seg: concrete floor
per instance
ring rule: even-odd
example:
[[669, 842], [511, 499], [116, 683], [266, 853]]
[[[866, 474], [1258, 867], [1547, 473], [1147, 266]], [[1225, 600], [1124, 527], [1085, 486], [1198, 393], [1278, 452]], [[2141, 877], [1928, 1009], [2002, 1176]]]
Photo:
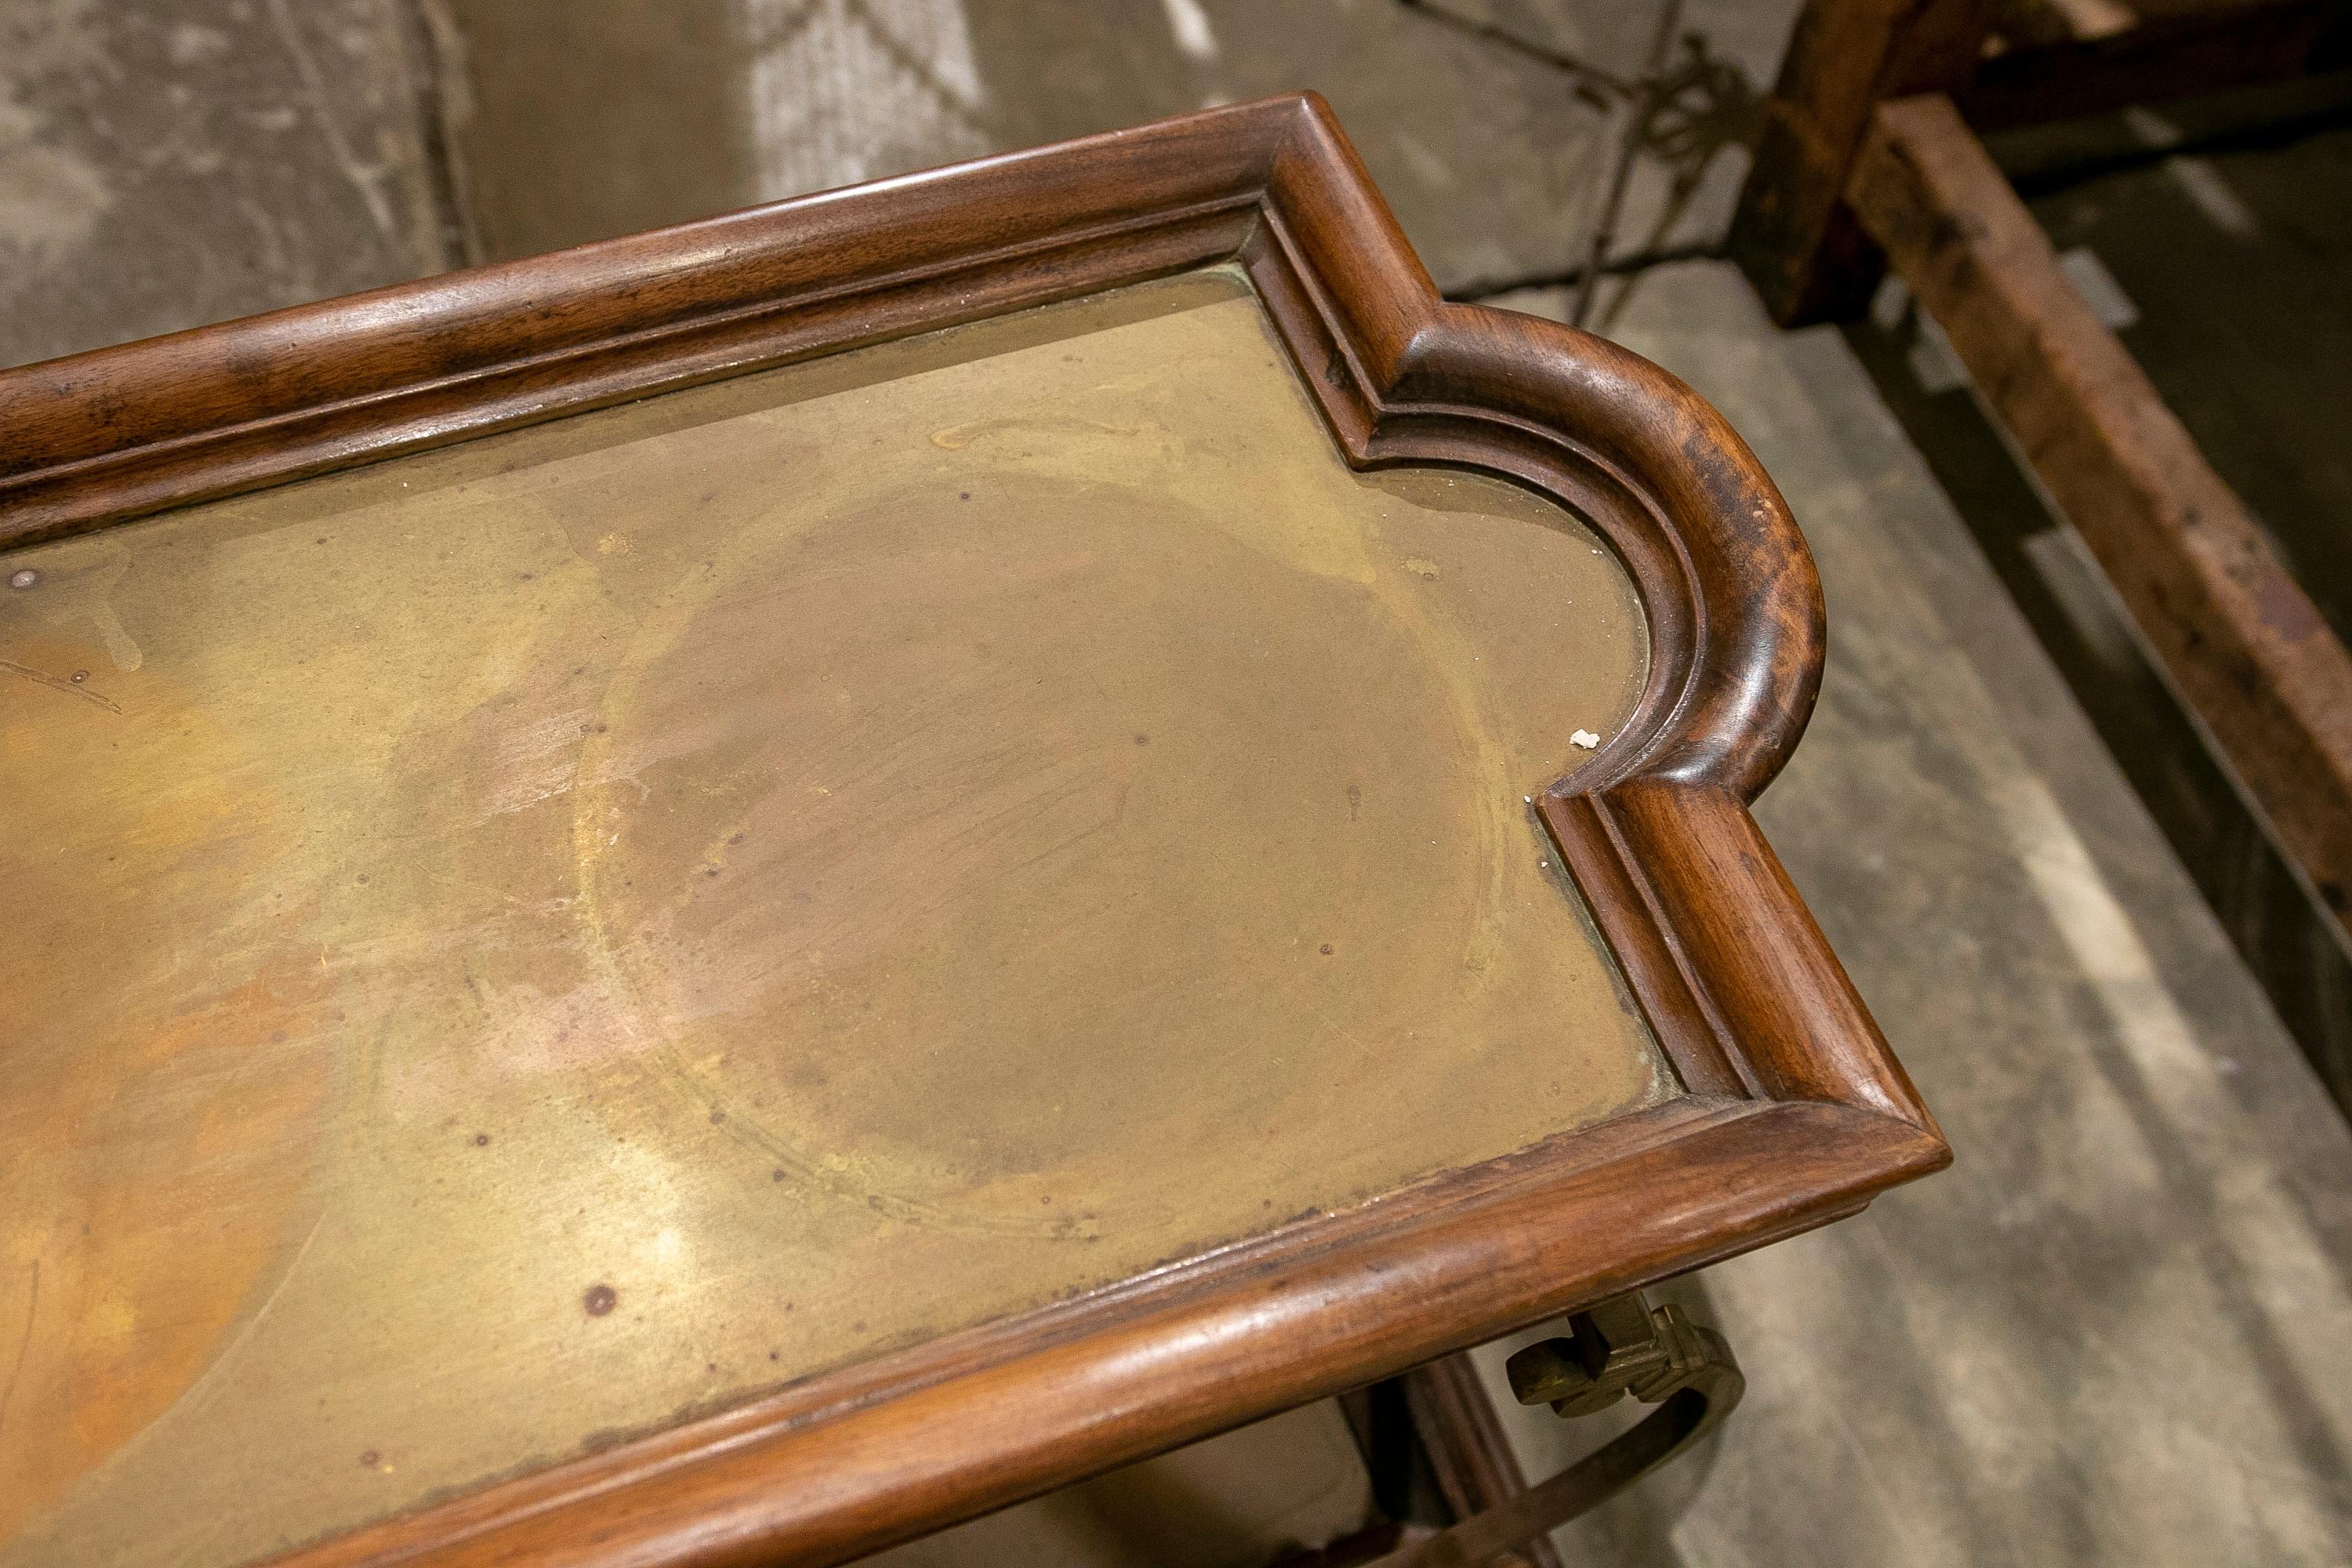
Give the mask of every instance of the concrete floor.
[[[1644, 7], [1549, 5], [1534, 0], [1304, 0], [1274, 7], [1236, 0], [975, 5], [946, 0], [163, 0], [131, 8], [84, 0], [0, 0], [0, 364], [22, 362], [395, 280], [468, 261], [526, 255], [745, 205], [1310, 84], [1328, 94], [1443, 288], [1473, 293], [1580, 267], [1622, 108], [1607, 86], [1642, 69], [1654, 22]], [[1737, 145], [1756, 84], [1771, 80], [1794, 0], [1693, 0], [1685, 16], [1716, 68], [1686, 100], [1690, 149], [1637, 163], [1613, 257], [1705, 247], [1721, 238], [1746, 162]], [[1590, 64], [1572, 73], [1437, 19], [1441, 6]]]
[[90, 0], [0, 0], [0, 363], [15, 363], [408, 279], [454, 264], [449, 216], [430, 159], [412, 15], [399, 0], [215, 0], [131, 6]]
[[[1717, 399], [1772, 468], [1814, 542], [1830, 595], [1834, 651], [1820, 717], [1761, 815], [1783, 858], [1955, 1141], [1959, 1164], [1854, 1220], [1679, 1286], [1732, 1336], [1752, 1377], [1750, 1400], [1710, 1453], [1626, 1497], [1569, 1544], [1623, 1564], [2346, 1563], [2352, 1545], [2352, 1137], [1848, 344], [1837, 332], [1775, 333], [1720, 264], [1643, 269], [1610, 327]], [[0, 363], [22, 361], [981, 152], [1303, 83], [1329, 95], [1443, 285], [1460, 292], [1565, 273], [1581, 261], [1612, 115], [1567, 72], [1391, 0], [1132, 0], [1124, 7], [915, 0], [0, 0]], [[1643, 163], [1619, 256], [1706, 246], [1721, 234], [1742, 154]], [[1456, 0], [1456, 9], [1618, 77], [1639, 66], [1647, 7]], [[1792, 4], [1705, 0], [1688, 20], [1748, 83], [1769, 82]], [[2316, 403], [2309, 435], [2270, 446], [2261, 463], [2297, 472], [2331, 428]], [[1580, 1436], [1530, 1415], [1517, 1426], [1532, 1458]], [[1709, 123], [1738, 122], [1737, 75], [1719, 73]], [[2059, 206], [2044, 218], [2119, 253], [2080, 210]], [[2115, 263], [2149, 313], [2166, 291]], [[1507, 302], [1558, 312], [1553, 289]]]
[[[1653, 26], [1648, 7], [1555, 6], [1527, 0], [1452, 0], [1451, 10], [1591, 63], [1595, 77], [1582, 79], [1391, 0], [1164, 0], [1164, 4], [966, 5], [956, 0], [450, 0], [478, 81], [471, 133], [462, 138], [492, 256], [525, 254], [716, 210], [1314, 84], [1329, 96], [1444, 288], [1454, 290], [1565, 270], [1582, 258], [1580, 223], [1614, 130], [1605, 87], [1592, 102], [1591, 84], [1640, 71]], [[1703, 243], [1720, 235], [1745, 163], [1736, 153], [1687, 159], [1698, 183], [1669, 214], [1677, 166], [1645, 160], [1620, 249]], [[1793, 5], [1705, 0], [1689, 13], [1716, 52], [1757, 80], [1769, 80]]]

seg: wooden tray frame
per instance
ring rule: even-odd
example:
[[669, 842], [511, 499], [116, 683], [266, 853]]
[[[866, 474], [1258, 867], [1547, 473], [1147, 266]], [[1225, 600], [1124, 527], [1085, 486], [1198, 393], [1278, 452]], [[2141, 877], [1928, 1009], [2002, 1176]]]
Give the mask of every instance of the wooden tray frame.
[[1312, 1399], [1358, 1386], [1514, 1329], [1852, 1213], [1885, 1187], [1948, 1163], [1948, 1150], [1746, 809], [1797, 741], [1815, 696], [1825, 639], [1819, 582], [1786, 506], [1740, 438], [1685, 385], [1629, 352], [1544, 320], [1442, 301], [1319, 98], [1259, 101], [0, 373], [0, 543], [25, 543], [744, 372], [1232, 259], [1246, 268], [1351, 465], [1462, 464], [1513, 479], [1590, 518], [1636, 579], [1655, 636], [1651, 681], [1627, 729], [1540, 799], [1540, 814], [1688, 1095], [1664, 1105], [1063, 1302], [787, 1386], [749, 1404], [488, 1486], [294, 1552], [303, 1568], [357, 1563], [698, 1565], [836, 1562]]

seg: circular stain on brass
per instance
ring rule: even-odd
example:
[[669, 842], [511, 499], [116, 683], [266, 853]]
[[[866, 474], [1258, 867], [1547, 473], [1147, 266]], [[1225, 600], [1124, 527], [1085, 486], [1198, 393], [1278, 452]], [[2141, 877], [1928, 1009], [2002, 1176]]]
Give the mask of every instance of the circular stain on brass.
[[[1454, 855], [1482, 784], [1457, 750], [1412, 739], [1465, 731], [1467, 721], [1425, 654], [1379, 602], [1307, 569], [1267, 573], [1255, 551], [1143, 503], [1098, 519], [1080, 556], [1052, 521], [1058, 487], [1044, 485], [983, 554], [922, 525], [922, 506], [862, 508], [796, 540], [824, 551], [824, 570], [803, 574], [777, 542], [749, 537], [633, 638], [605, 716], [630, 751], [678, 758], [679, 779], [719, 788], [708, 816], [677, 819], [609, 782], [575, 790], [572, 802], [593, 940], [647, 1034], [678, 1037], [678, 1019], [731, 1021], [676, 1060], [705, 1103], [788, 1149], [795, 1187], [914, 1225], [1058, 1234], [1055, 1205], [1039, 1202], [1034, 1174], [1177, 1137], [1164, 1107], [1175, 1094], [1197, 1122], [1330, 1091], [1325, 1074], [1301, 1055], [1275, 1084], [1225, 1070], [1239, 1037], [1377, 1021], [1398, 997], [1445, 992], [1460, 952], [1386, 940], [1360, 885], [1367, 863], [1459, 927], [1487, 887], [1476, 856]], [[1303, 929], [1382, 952], [1383, 984], [1309, 1007], [1279, 984]], [[758, 715], [724, 766], [658, 693], [709, 675], [719, 709]], [[1398, 810], [1372, 824], [1297, 808], [1299, 801], [1342, 799], [1370, 753], [1397, 770]], [[1120, 1072], [1068, 1074], [1066, 1054], [1105, 1032], [1161, 1042]], [[806, 1082], [789, 1054], [722, 1048], [738, 1029], [763, 1037], [853, 1040]], [[1220, 868], [1165, 898], [1135, 891], [1213, 840]], [[1075, 572], [1086, 585], [1033, 637], [1036, 586]], [[772, 963], [743, 966], [698, 933], [754, 931]], [[1223, 975], [1238, 961], [1261, 972], [1174, 1009], [1207, 963]], [[1160, 1201], [1156, 1182], [1088, 1197], [1093, 1212]], [[943, 1116], [975, 1156], [952, 1172], [940, 1159]], [[581, 776], [617, 775], [620, 756], [591, 742]], [[749, 652], [721, 676], [705, 667], [719, 645]], [[974, 789], [1000, 813], [972, 832]], [[900, 727], [916, 710], [953, 714], [955, 721]], [[1099, 1008], [1067, 1004], [1102, 992], [1105, 973], [1120, 977]], [[825, 1156], [852, 1143], [858, 1165], [837, 1171]], [[837, 889], [851, 889], [858, 913], [845, 931]], [[862, 785], [820, 793], [807, 781], [839, 776]], [[840, 679], [796, 679], [818, 659]], [[1042, 945], [1023, 934], [1050, 924], [1063, 938]], [[1342, 634], [1350, 660], [1318, 658]], [[1068, 1079], [1055, 1105], [1033, 1086]], [[1035, 750], [1003, 746], [1011, 735], [1043, 737]]]
[[381, 1463], [381, 1456], [378, 1450], [371, 1449], [363, 1452], [360, 1457], [360, 1462], [364, 1468], [374, 1468]]
[[79, 684], [86, 681], [89, 672], [85, 669], [79, 669], [70, 673], [69, 679], [72, 683]]
[[1332, 955], [1335, 950], [1333, 944], [1327, 942], [1320, 945], [1319, 951], [1322, 955]]
[[609, 1314], [617, 1304], [617, 1293], [610, 1285], [599, 1283], [584, 1292], [583, 1300], [583, 1308], [591, 1317], [600, 1317]]

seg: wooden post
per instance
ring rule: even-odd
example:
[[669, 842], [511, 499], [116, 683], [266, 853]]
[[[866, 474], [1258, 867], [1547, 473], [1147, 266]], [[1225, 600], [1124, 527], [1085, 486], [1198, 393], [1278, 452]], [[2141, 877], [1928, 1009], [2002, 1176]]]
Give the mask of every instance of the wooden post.
[[2104, 569], [2171, 682], [2205, 727], [2285, 853], [2352, 936], [2352, 658], [2273, 553], [2251, 514], [2211, 468], [2128, 353], [2097, 320], [2060, 269], [2048, 240], [1948, 100], [1932, 95], [1880, 105], [1847, 193], [1853, 210], [1950, 342], [1978, 386]]
[[1758, 289], [1774, 320], [1790, 326], [1861, 313], [1880, 273], [1878, 255], [1844, 205], [1844, 189], [1878, 101], [1924, 92], [1959, 90], [1972, 79], [1992, 16], [1993, 0], [1809, 0], [1797, 23], [1730, 232], [1729, 251]]

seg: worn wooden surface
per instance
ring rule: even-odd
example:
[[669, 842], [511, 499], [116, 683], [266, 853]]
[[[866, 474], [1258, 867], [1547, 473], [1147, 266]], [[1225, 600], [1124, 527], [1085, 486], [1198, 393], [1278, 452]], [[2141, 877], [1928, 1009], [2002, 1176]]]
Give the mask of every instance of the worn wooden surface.
[[[464, 473], [483, 435], [1230, 260], [1237, 263], [1344, 463], [1483, 469], [1575, 514], [1640, 602], [1647, 670], [1622, 723], [1550, 786], [1481, 774], [1479, 811], [1535, 808], [1682, 1093], [1362, 1201], [1341, 1203], [991, 1321], [906, 1342], [768, 1392], [730, 1383], [652, 1426], [588, 1433], [585, 1458], [508, 1450], [512, 1475], [302, 1550], [298, 1562], [739, 1563], [837, 1561], [1435, 1357], [1547, 1314], [1818, 1225], [1947, 1160], [1946, 1147], [1746, 812], [1800, 734], [1820, 677], [1820, 589], [1786, 508], [1737, 437], [1690, 391], [1630, 353], [1550, 324], [1441, 302], [1318, 100], [1258, 103], [0, 374], [0, 413], [17, 437], [0, 463], [0, 536], [104, 562], [123, 521], [429, 448]], [[487, 698], [483, 668], [451, 662], [468, 637], [526, 636], [560, 584], [588, 618], [613, 617], [606, 658], [724, 699], [737, 666], [661, 663], [681, 637], [710, 630], [755, 664], [831, 606], [739, 595], [751, 556], [711, 550], [708, 574], [667, 596], [606, 590], [660, 551], [596, 536], [537, 565], [501, 555], [540, 539], [526, 466], [504, 527], [372, 536], [370, 566], [416, 584], [388, 643], [319, 610], [313, 658], [390, 699], [436, 675]], [[566, 821], [568, 852], [598, 889], [574, 914], [600, 915], [634, 1005], [689, 1015], [729, 957], [634, 881], [681, 876], [702, 911], [728, 918], [728, 858], [698, 837], [743, 777], [707, 774], [716, 795], [674, 821], [607, 766], [634, 733], [698, 739], [640, 678], [586, 721], [572, 795], [619, 817]], [[184, 876], [265, 884], [286, 857], [331, 857], [338, 837], [253, 795], [341, 769], [373, 788], [322, 712], [292, 779], [235, 764], [220, 736], [189, 726], [187, 812], [139, 802], [179, 830], [226, 840]], [[247, 1154], [349, 1086], [292, 1076], [176, 1100], [191, 1142], [137, 1196], [175, 1249], [204, 1232], [213, 1182], [262, 1179]], [[259, 1044], [225, 1058], [259, 1074], [323, 1001], [309, 910], [256, 900], [235, 910], [251, 961], [290, 941], [297, 963], [238, 1005]], [[359, 822], [397, 891], [454, 869], [458, 898], [559, 900], [493, 856], [436, 861], [393, 810]], [[646, 1177], [640, 1145], [603, 1138], [573, 1173], [580, 1198], [546, 1233], [552, 1260], [607, 1247], [605, 1189]], [[917, 1182], [857, 1186], [885, 1163], [796, 1172], [877, 1199], [893, 1237], [939, 1233], [960, 1172], [934, 1154]], [[762, 1082], [707, 1054], [656, 1085], [719, 1160], [745, 1152], [731, 1105], [687, 1092], [698, 1078], [757, 1108]], [[576, 1330], [625, 1330], [639, 1296], [560, 1268], [547, 1289]], [[94, 664], [8, 683], [11, 694], [109, 718]], [[187, 1328], [181, 1355], [268, 1330], [283, 1302], [271, 1286], [245, 1292], [234, 1324]], [[456, 733], [390, 760], [460, 800], [470, 757]], [[875, 677], [906, 697], [923, 617], [901, 606]], [[1108, 484], [1084, 498], [1151, 565], [1165, 546]], [[314, 1164], [274, 1173], [294, 1225], [331, 1223]], [[1213, 605], [1219, 617], [1271, 610], [1277, 633], [1317, 598], [1264, 566], [1270, 602]], [[1316, 650], [1364, 666], [1383, 700], [1419, 700], [1379, 649], [1344, 641]], [[857, 448], [835, 440], [780, 473], [866, 482]], [[952, 813], [945, 782], [883, 752], [857, 763]], [[430, 1283], [379, 1272], [363, 1326], [400, 1316]], [[238, 700], [296, 702], [310, 668], [263, 666]], [[1084, 1250], [1083, 1204], [1066, 1194], [1036, 1247]], [[472, 572], [514, 574], [479, 628], [457, 604]], [[1076, 647], [1110, 632], [1050, 598], [1038, 614]], [[971, 704], [945, 703], [926, 742], [969, 751]], [[1393, 588], [1417, 595], [1469, 581], [1433, 554]], [[287, 1246], [284, 1229], [235, 1243], [257, 1282]], [[778, 702], [774, 716], [846, 764], [815, 712]], [[1005, 1091], [965, 1062], [917, 1063], [981, 1099]], [[736, 737], [746, 778], [785, 761], [754, 729]], [[1065, 955], [984, 931], [1009, 961], [1049, 972]], [[1431, 1121], [1481, 1087], [1450, 1081], [1410, 1107]], [[461, 1157], [500, 1158], [498, 1132], [450, 1124]], [[337, 910], [387, 897], [373, 868], [333, 891]], [[650, 1275], [682, 1258], [656, 1228], [631, 1258]], [[231, 625], [248, 602], [213, 593], [186, 624]], [[856, 1070], [837, 1103], [892, 1109], [887, 1091]], [[1392, 502], [1443, 498], [1442, 474], [1382, 485]], [[872, 522], [919, 552], [942, 546], [887, 508]], [[37, 917], [66, 948], [92, 941], [68, 909]], [[1128, 631], [1174, 623], [1129, 586]], [[394, 501], [404, 468], [339, 480]], [[892, 879], [897, 845], [837, 841]], [[551, 1037], [492, 1058], [491, 1068], [580, 1045]], [[836, 532], [837, 565], [857, 568], [874, 545]], [[1038, 563], [1065, 548], [1031, 531], [1013, 555]], [[909, 988], [889, 994], [901, 1025], [932, 1005]], [[275, 574], [249, 562], [234, 581], [267, 598]], [[198, 1042], [244, 1036], [203, 1017], [182, 1021]], [[1034, 531], [1052, 495], [997, 520]], [[488, 666], [502, 681], [585, 666]], [[1104, 708], [1049, 658], [1080, 713]], [[428, 1100], [452, 1088], [431, 1079], [384, 1085]], [[974, 563], [977, 580], [1004, 584], [1011, 561]], [[1093, 407], [1055, 442], [1087, 447]], [[1196, 834], [1170, 853], [1197, 861], [1217, 847]], [[170, 838], [125, 840], [134, 854], [178, 852]], [[644, 967], [667, 921], [675, 959]], [[1219, 723], [1270, 700], [1248, 686]], [[168, 1030], [133, 1047], [172, 1060]], [[90, 810], [52, 789], [43, 812]], [[1130, 728], [1116, 766], [1143, 766]], [[492, 945], [438, 960], [502, 962]], [[199, 1370], [181, 1400], [212, 1400]], [[423, 674], [381, 655], [415, 648]]]
[[2042, 233], [1947, 99], [1931, 96], [1882, 106], [1852, 191], [1853, 201], [2101, 564], [2170, 679], [2209, 731], [2284, 848], [2338, 919], [2352, 923], [2352, 659], [2130, 357], [2068, 282]]
[[1845, 202], [1844, 187], [1877, 102], [1890, 97], [1962, 89], [1974, 75], [1995, 9], [1993, 0], [1811, 0], [1801, 12], [1773, 93], [1766, 101], [1762, 130], [1730, 233], [1729, 251], [1758, 289], [1772, 316], [1785, 327], [1858, 313], [1879, 276], [1879, 262]]
[[[2132, 104], [2352, 66], [2352, 8], [2340, 0], [2252, 0], [2151, 12], [2141, 20], [2119, 7], [2096, 8], [2097, 36], [2053, 37], [2050, 33], [2085, 23], [2053, 7], [2001, 6], [1993, 0], [1811, 0], [1801, 12], [1773, 94], [1766, 100], [1762, 128], [1727, 247], [1783, 327], [1859, 315], [1884, 268], [1868, 232], [1848, 204], [1848, 191], [1877, 105], [1895, 99], [1940, 93], [1956, 100], [1969, 122], [1995, 130], [2107, 111]], [[2024, 36], [1987, 56], [1988, 36], [2003, 24]]]

